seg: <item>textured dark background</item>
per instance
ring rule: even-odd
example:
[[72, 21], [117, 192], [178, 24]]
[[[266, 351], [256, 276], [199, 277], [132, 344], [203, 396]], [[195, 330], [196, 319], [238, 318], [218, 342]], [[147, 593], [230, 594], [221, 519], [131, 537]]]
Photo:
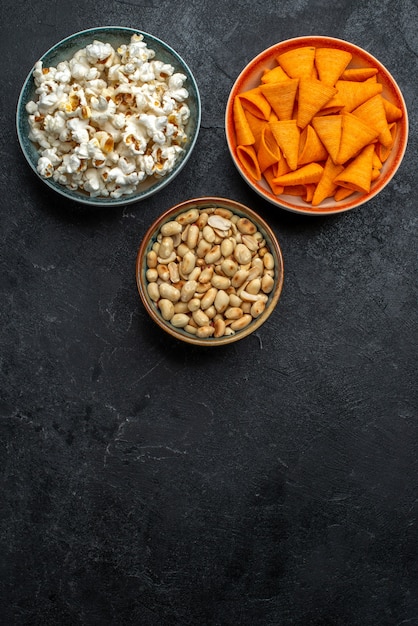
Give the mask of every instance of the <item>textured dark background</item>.
[[[418, 626], [418, 587], [417, 208], [417, 140], [418, 8], [416, 0], [167, 1], [2, 0], [0, 11], [1, 80], [0, 291], [0, 624], [7, 626], [341, 626]], [[29, 169], [17, 144], [14, 118], [19, 89], [38, 56], [73, 32], [101, 24], [135, 27], [165, 40], [183, 56], [198, 80], [203, 106], [202, 125], [194, 156], [171, 186], [141, 204], [109, 210], [93, 210], [63, 201], [40, 183]], [[225, 143], [223, 115], [229, 90], [242, 67], [262, 49], [283, 39], [306, 34], [325, 34], [353, 41], [379, 58], [398, 80], [410, 112], [410, 141], [405, 159], [392, 183], [375, 199], [351, 213], [323, 218], [300, 217], [271, 207], [247, 188], [233, 166]], [[134, 269], [137, 249], [150, 222], [172, 204], [201, 195], [223, 195], [250, 205], [268, 220], [278, 236], [285, 258], [285, 286], [276, 312], [256, 334], [227, 348], [205, 349], [180, 345], [163, 334], [148, 318], [136, 292]]]

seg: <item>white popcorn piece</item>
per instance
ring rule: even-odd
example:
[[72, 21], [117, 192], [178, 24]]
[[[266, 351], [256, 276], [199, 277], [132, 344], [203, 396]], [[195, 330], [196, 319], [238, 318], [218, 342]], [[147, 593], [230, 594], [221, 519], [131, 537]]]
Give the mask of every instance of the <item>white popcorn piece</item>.
[[53, 92], [51, 93], [45, 93], [45, 92], [40, 95], [38, 102], [38, 110], [40, 114], [44, 115], [49, 113], [53, 113], [57, 107], [59, 102], [59, 98], [57, 94]]
[[57, 82], [66, 84], [70, 82], [72, 78], [72, 73], [69, 64], [66, 62], [62, 62], [57, 65], [56, 71], [53, 79]]
[[183, 86], [184, 82], [187, 78], [183, 74], [177, 73], [169, 78], [168, 82], [168, 86], [170, 94], [177, 102], [181, 102], [185, 101], [188, 97], [188, 91]]
[[122, 63], [127, 63], [130, 59], [134, 59], [140, 62], [145, 62], [155, 57], [155, 52], [147, 47], [142, 35], [132, 35], [131, 41], [128, 45], [122, 44], [118, 49], [118, 53], [120, 54]]
[[85, 191], [89, 193], [92, 197], [103, 196], [107, 196], [108, 192], [106, 191], [106, 187], [97, 169], [93, 168], [87, 168], [84, 174], [84, 180], [83, 187]]
[[113, 190], [111, 191], [109, 195], [114, 198], [116, 199], [120, 198], [125, 195], [129, 195], [134, 193], [137, 189], [136, 185], [130, 185], [132, 186], [117, 187]]
[[152, 138], [153, 142], [159, 144], [164, 144], [166, 140], [166, 135], [165, 137], [164, 131], [168, 122], [167, 117], [163, 116], [157, 116], [150, 114], [143, 113], [139, 115], [139, 123], [145, 127], [148, 136]]
[[62, 161], [62, 156], [58, 155], [57, 152], [57, 148], [55, 147], [51, 147], [53, 148], [49, 148], [42, 151], [42, 157], [48, 159], [54, 168], [59, 165]]
[[129, 159], [125, 156], [123, 156], [118, 158], [118, 163], [117, 161], [118, 166], [125, 175], [131, 174], [131, 173], [136, 171], [136, 163], [135, 159]]
[[62, 163], [58, 169], [62, 172], [66, 174], [73, 174], [80, 170], [82, 162], [77, 154], [73, 153], [74, 154], [66, 154], [63, 156]]
[[109, 99], [102, 95], [98, 96], [92, 96], [90, 100], [91, 113], [90, 118], [96, 125], [101, 126], [109, 120], [113, 119], [116, 113], [116, 104], [113, 100]]
[[99, 76], [99, 77], [93, 79], [85, 80], [85, 89], [86, 95], [94, 95], [99, 96], [104, 93], [108, 85], [106, 81]]
[[53, 67], [45, 68], [44, 69], [42, 61], [36, 61], [34, 69], [33, 74], [36, 85], [39, 86], [43, 83], [47, 81], [53, 81], [57, 69]]
[[33, 101], [29, 101], [26, 105], [26, 111], [29, 115], [33, 115], [34, 114], [38, 111], [38, 107], [36, 103]]
[[134, 193], [141, 182], [150, 176], [160, 178], [170, 172], [183, 152], [187, 137], [186, 126], [191, 114], [187, 102], [188, 92], [184, 85], [187, 76], [175, 71], [174, 67], [155, 58], [155, 52], [147, 47], [141, 35], [133, 35], [129, 44], [123, 44], [116, 50], [108, 43], [97, 41], [77, 51], [70, 60], [61, 62], [55, 67], [44, 68], [41, 62], [36, 63], [33, 73], [37, 98], [26, 105], [30, 128], [29, 139], [39, 146], [38, 172], [71, 189], [82, 189], [92, 197], [109, 197], [117, 198]]
[[155, 76], [156, 80], [161, 81], [166, 81], [169, 77], [173, 75], [174, 70], [173, 66], [170, 65], [161, 61], [156, 60], [153, 64]]
[[82, 120], [78, 118], [73, 118], [67, 121], [67, 127], [70, 131], [71, 135], [71, 139], [78, 144], [86, 143], [90, 140], [89, 129], [90, 127], [87, 120]]
[[109, 170], [107, 180], [114, 183], [118, 186], [136, 185], [138, 181], [138, 176], [137, 172], [132, 172], [128, 174], [124, 173], [120, 167], [114, 167]]
[[145, 172], [146, 176], [153, 176], [155, 167], [155, 163], [153, 157], [150, 155], [141, 155], [137, 158], [137, 162], [139, 166], [140, 170]]
[[54, 135], [58, 137], [65, 131], [66, 127], [66, 122], [64, 114], [57, 111], [55, 115], [47, 114], [44, 120], [44, 129], [46, 134], [50, 135]]
[[37, 170], [41, 175], [42, 176], [46, 178], [50, 178], [53, 176], [54, 170], [54, 166], [50, 159], [49, 158], [45, 156], [41, 156], [38, 161], [37, 166]]
[[29, 139], [36, 144], [39, 144], [40, 148], [45, 149], [52, 147], [47, 135], [45, 135], [44, 131], [39, 128], [40, 127], [35, 125], [31, 127], [29, 134]]
[[93, 43], [86, 46], [86, 59], [91, 65], [95, 65], [99, 64], [103, 67], [107, 65], [108, 68], [114, 57], [115, 52], [112, 46], [108, 43], [103, 43], [99, 41], [94, 41]]
[[67, 187], [69, 183], [68, 176], [57, 170], [55, 170], [53, 176], [54, 181], [60, 184]]

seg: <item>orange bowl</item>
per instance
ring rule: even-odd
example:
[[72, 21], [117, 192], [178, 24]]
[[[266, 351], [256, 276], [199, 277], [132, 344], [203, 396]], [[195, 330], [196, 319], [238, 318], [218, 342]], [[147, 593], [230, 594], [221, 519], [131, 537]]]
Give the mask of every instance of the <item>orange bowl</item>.
[[[238, 171], [250, 187], [262, 197], [274, 205], [293, 212], [312, 215], [323, 215], [344, 212], [355, 208], [369, 201], [382, 191], [395, 175], [402, 161], [406, 149], [408, 137], [408, 115], [404, 99], [400, 89], [390, 72], [375, 58], [369, 53], [356, 45], [336, 38], [320, 36], [309, 36], [290, 39], [273, 45], [256, 56], [240, 73], [233, 86], [227, 102], [225, 120], [225, 128], [227, 144], [234, 163]], [[378, 70], [376, 77], [382, 85], [382, 96], [402, 110], [402, 118], [397, 121], [397, 130], [392, 149], [389, 156], [383, 164], [379, 177], [373, 181], [369, 192], [355, 192], [344, 200], [337, 201], [332, 197], [325, 199], [318, 206], [313, 206], [301, 197], [284, 193], [275, 195], [263, 175], [259, 181], [250, 176], [241, 163], [237, 153], [237, 144], [234, 123], [233, 103], [236, 96], [260, 85], [262, 76], [265, 71], [277, 66], [277, 57], [286, 52], [305, 46], [328, 48], [335, 48], [351, 53], [352, 58], [347, 68], [374, 68]]]

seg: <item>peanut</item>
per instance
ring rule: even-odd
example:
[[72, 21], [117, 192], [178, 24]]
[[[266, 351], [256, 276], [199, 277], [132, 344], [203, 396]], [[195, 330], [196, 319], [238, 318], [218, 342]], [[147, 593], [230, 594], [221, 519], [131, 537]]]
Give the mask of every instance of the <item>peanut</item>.
[[212, 306], [215, 300], [217, 293], [217, 289], [213, 287], [210, 287], [202, 298], [201, 301], [201, 310], [205, 310]]
[[243, 314], [240, 318], [233, 321], [230, 326], [232, 330], [236, 331], [241, 330], [247, 326], [251, 322], [253, 318], [250, 314]]
[[167, 321], [171, 320], [174, 314], [174, 307], [173, 302], [169, 300], [164, 298], [160, 298], [158, 302], [158, 306], [161, 312], [163, 319]]
[[176, 313], [172, 316], [171, 321], [171, 323], [174, 327], [179, 328], [184, 328], [188, 325], [189, 321], [189, 317], [187, 314], [183, 313]]
[[180, 294], [181, 294], [180, 290], [172, 285], [163, 282], [159, 287], [160, 296], [173, 302], [177, 302], [180, 298]]
[[182, 229], [182, 227], [179, 221], [174, 220], [166, 222], [162, 225], [160, 231], [163, 236], [172, 236], [176, 234], [181, 233]]
[[159, 250], [158, 255], [160, 257], [163, 259], [167, 259], [171, 254], [173, 251], [174, 247], [174, 243], [172, 237], [165, 236], [162, 239]]

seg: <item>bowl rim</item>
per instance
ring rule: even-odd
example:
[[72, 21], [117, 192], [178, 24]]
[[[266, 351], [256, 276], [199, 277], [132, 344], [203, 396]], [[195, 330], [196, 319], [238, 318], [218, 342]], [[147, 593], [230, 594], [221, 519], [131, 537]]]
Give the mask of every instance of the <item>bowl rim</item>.
[[[94, 27], [75, 32], [58, 41], [42, 54], [33, 64], [23, 83], [18, 96], [16, 108], [15, 122], [18, 141], [22, 152], [27, 162], [37, 178], [55, 192], [68, 200], [93, 207], [112, 207], [123, 206], [144, 200], [163, 189], [180, 173], [187, 163], [195, 147], [200, 130], [202, 113], [202, 106], [200, 93], [195, 77], [189, 66], [181, 55], [166, 42], [154, 35], [143, 30], [124, 26], [111, 25]], [[36, 62], [44, 60], [67, 43], [92, 35], [92, 37], [112, 31], [128, 35], [138, 34], [143, 36], [146, 43], [152, 47], [152, 41], [164, 49], [177, 60], [179, 67], [177, 71], [187, 70], [187, 79], [191, 84], [196, 112], [195, 129], [187, 148], [182, 158], [176, 165], [172, 171], [162, 178], [150, 183], [140, 196], [136, 194], [123, 196], [119, 198], [100, 197], [92, 197], [85, 195], [79, 190], [70, 190], [63, 186], [39, 175], [32, 157], [26, 145], [28, 138], [22, 134], [21, 123], [22, 118], [25, 113], [26, 93], [33, 79], [33, 73]]]
[[[148, 228], [143, 237], [137, 253], [135, 267], [137, 289], [144, 307], [153, 321], [163, 330], [179, 341], [199, 346], [212, 347], [230, 344], [246, 337], [251, 334], [264, 324], [274, 311], [282, 293], [284, 281], [284, 267], [283, 254], [278, 239], [270, 225], [254, 210], [240, 202], [219, 196], [203, 196], [181, 201], [163, 212]], [[194, 336], [169, 325], [169, 323], [162, 319], [155, 308], [151, 304], [146, 289], [145, 281], [142, 281], [142, 274], [146, 253], [154, 236], [158, 234], [160, 228], [171, 216], [179, 214], [191, 208], [209, 206], [214, 204], [224, 207], [253, 219], [262, 233], [267, 235], [278, 269], [274, 288], [270, 295], [265, 311], [266, 315], [261, 315], [253, 320], [248, 326], [234, 335], [217, 338], [211, 337], [203, 339]]]
[[[232, 86], [227, 101], [224, 117], [226, 141], [230, 155], [238, 172], [246, 183], [260, 196], [275, 206], [294, 213], [312, 216], [322, 216], [343, 213], [358, 207], [368, 202], [384, 189], [394, 176], [401, 164], [407, 148], [409, 129], [408, 112], [403, 94], [397, 82], [390, 72], [374, 55], [355, 43], [326, 35], [308, 35], [295, 37], [277, 42], [263, 50], [250, 60], [239, 73]], [[235, 149], [234, 132], [231, 124], [233, 99], [249, 72], [269, 59], [272, 60], [272, 54], [284, 47], [291, 49], [302, 44], [309, 45], [316, 45], [320, 44], [326, 47], [338, 46], [350, 50], [378, 68], [380, 76], [385, 77], [385, 85], [396, 98], [403, 112], [398, 150], [394, 158], [393, 164], [375, 184], [367, 194], [360, 194], [356, 192], [345, 201], [341, 201], [338, 205], [329, 206], [325, 200], [323, 205], [318, 207], [298, 206], [280, 196], [276, 196], [266, 187], [261, 186], [257, 181], [252, 181], [243, 172], [238, 161]]]

